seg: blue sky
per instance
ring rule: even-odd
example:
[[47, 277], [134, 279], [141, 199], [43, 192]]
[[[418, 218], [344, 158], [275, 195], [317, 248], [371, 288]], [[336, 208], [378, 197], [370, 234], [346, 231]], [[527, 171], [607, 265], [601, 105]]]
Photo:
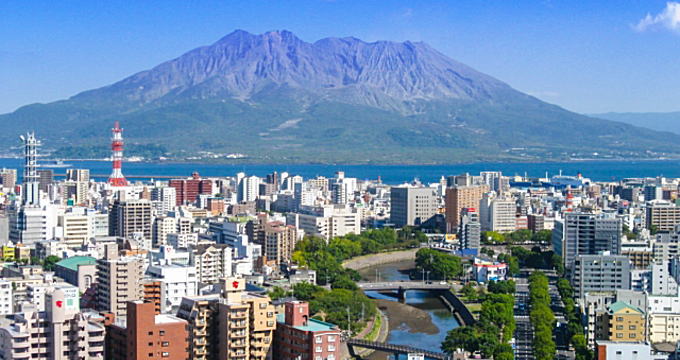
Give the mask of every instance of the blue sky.
[[63, 99], [84, 90], [106, 85], [175, 57], [193, 48], [213, 42], [237, 28], [256, 33], [284, 29], [292, 31], [304, 40], [311, 41], [330, 36], [354, 36], [364, 40], [425, 41], [447, 55], [504, 81], [518, 89], [571, 110], [585, 113], [615, 111], [676, 111], [680, 110], [680, 16], [680, 4], [650, 0], [584, 1], [463, 0], [451, 1], [215, 1], [29, 1], [3, 0], [0, 4], [0, 113], [9, 112], [25, 104]]

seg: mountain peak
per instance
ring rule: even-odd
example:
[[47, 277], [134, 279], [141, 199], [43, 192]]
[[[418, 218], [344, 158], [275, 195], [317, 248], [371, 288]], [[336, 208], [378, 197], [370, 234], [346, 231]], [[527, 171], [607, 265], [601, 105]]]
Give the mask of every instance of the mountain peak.
[[[313, 43], [304, 42], [288, 30], [276, 30], [257, 35], [237, 29], [210, 46], [198, 48], [150, 70], [139, 73], [101, 90], [110, 98], [112, 88], [117, 90], [113, 97], [145, 103], [162, 99], [166, 96], [226, 97], [244, 100], [256, 96], [258, 92], [275, 87], [302, 89], [322, 97], [404, 112], [414, 111], [408, 103], [419, 100], [489, 100], [499, 92], [506, 92], [509, 87], [501, 82], [478, 72], [445, 56], [423, 43], [382, 41], [368, 43], [353, 37], [322, 39]], [[86, 96], [97, 96], [95, 90]]]

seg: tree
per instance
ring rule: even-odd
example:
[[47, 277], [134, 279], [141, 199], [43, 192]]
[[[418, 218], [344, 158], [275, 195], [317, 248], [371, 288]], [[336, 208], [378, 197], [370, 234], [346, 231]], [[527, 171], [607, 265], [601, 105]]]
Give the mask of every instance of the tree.
[[460, 257], [443, 253], [433, 249], [427, 248], [422, 248], [416, 254], [416, 272], [426, 271], [430, 271], [430, 279], [449, 279], [459, 277], [463, 274], [463, 265]]
[[268, 296], [273, 300], [277, 300], [285, 297], [288, 296], [288, 292], [282, 288], [277, 286], [275, 286], [268, 292]]
[[488, 283], [487, 288], [490, 293], [501, 294], [514, 294], [516, 290], [516, 285], [513, 280], [497, 281], [492, 280]]
[[472, 284], [472, 283], [467, 282], [461, 289], [461, 294], [469, 300], [476, 300], [477, 298], [477, 292], [475, 288]]
[[293, 286], [293, 296], [299, 300], [305, 301], [309, 301], [316, 297], [318, 293], [326, 291], [324, 288], [307, 282], [301, 282], [303, 283], [298, 283]]
[[531, 237], [531, 241], [533, 242], [540, 243], [550, 243], [552, 239], [552, 231], [550, 230], [540, 230], [532, 235]]
[[463, 326], [454, 329], [448, 332], [446, 337], [441, 346], [442, 351], [450, 355], [458, 349], [463, 349], [469, 352], [475, 352], [479, 350], [479, 341], [477, 332], [475, 327], [471, 326]]
[[43, 269], [46, 271], [54, 271], [55, 267], [55, 264], [61, 260], [62, 259], [58, 257], [53, 255], [49, 255], [51, 256], [47, 256], [43, 262]]
[[342, 275], [342, 276], [335, 277], [332, 283], [331, 284], [332, 289], [339, 289], [358, 290], [358, 286], [357, 285], [350, 277], [346, 275]]
[[494, 244], [501, 244], [505, 242], [506, 240], [505, 236], [495, 231], [486, 231], [481, 233], [481, 240], [483, 244], [493, 245]]

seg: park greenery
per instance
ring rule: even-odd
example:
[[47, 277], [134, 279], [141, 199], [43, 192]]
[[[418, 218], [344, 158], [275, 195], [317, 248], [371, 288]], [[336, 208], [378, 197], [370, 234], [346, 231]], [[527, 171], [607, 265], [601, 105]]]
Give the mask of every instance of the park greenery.
[[567, 328], [569, 339], [575, 350], [576, 355], [575, 360], [588, 360], [593, 359], [593, 352], [588, 348], [583, 327], [580, 320], [580, 310], [576, 305], [574, 299], [574, 291], [568, 280], [564, 279], [559, 279], [557, 282], [557, 287], [564, 306], [564, 311], [568, 324]]
[[556, 345], [553, 339], [553, 330], [555, 322], [555, 317], [553, 312], [550, 307], [551, 299], [549, 292], [549, 284], [547, 276], [542, 271], [534, 271], [529, 278], [530, 316], [530, 320], [534, 329], [534, 339], [533, 344], [534, 356], [536, 360], [551, 360], [555, 358], [556, 350]]
[[512, 232], [502, 233], [494, 231], [486, 231], [481, 233], [481, 240], [483, 244], [488, 245], [515, 244], [533, 243], [540, 244], [548, 244], [551, 240], [551, 230], [542, 230], [535, 232], [525, 229], [517, 230]]
[[457, 256], [448, 254], [429, 248], [423, 248], [417, 251], [415, 263], [416, 263], [415, 275], [428, 273], [428, 279], [444, 280], [458, 278], [463, 275], [464, 270], [461, 258]]
[[[317, 272], [317, 284], [310, 284], [306, 283], [296, 284], [290, 292], [280, 288], [274, 287], [269, 294], [274, 299], [292, 296], [300, 300], [309, 301], [311, 312], [320, 318], [346, 329], [349, 321], [352, 331], [358, 331], [366, 325], [366, 320], [374, 317], [376, 313], [375, 304], [367, 298], [357, 286], [356, 281], [360, 280], [360, 275], [355, 270], [343, 268], [342, 262], [353, 257], [399, 249], [416, 247], [421, 242], [427, 241], [427, 237], [419, 231], [407, 227], [397, 231], [390, 229], [377, 229], [365, 231], [359, 235], [352, 234], [332, 239], [328, 242], [322, 238], [310, 236], [299, 242], [293, 255], [293, 261], [302, 267], [306, 267]], [[330, 290], [318, 285], [330, 285]]]
[[513, 336], [515, 329], [515, 322], [513, 310], [515, 284], [511, 281], [498, 281], [488, 288], [488, 293], [481, 295], [483, 299], [479, 319], [475, 324], [460, 327], [449, 331], [441, 347], [444, 352], [451, 354], [457, 349], [463, 349], [470, 352], [480, 352], [484, 358], [492, 358], [496, 360], [513, 360], [513, 351], [509, 343]]
[[510, 274], [514, 275], [518, 274], [521, 268], [546, 269], [555, 269], [558, 274], [562, 274], [564, 270], [563, 265], [562, 258], [551, 250], [543, 252], [539, 246], [534, 246], [530, 251], [520, 246], [509, 246], [510, 254], [499, 254], [497, 258], [500, 261], [507, 263]]

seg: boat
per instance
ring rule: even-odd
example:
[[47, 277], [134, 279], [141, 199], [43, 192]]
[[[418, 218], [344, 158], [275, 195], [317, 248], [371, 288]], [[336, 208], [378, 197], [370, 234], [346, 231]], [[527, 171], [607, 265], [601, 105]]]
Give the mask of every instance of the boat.
[[62, 160], [57, 160], [52, 163], [48, 163], [40, 164], [39, 167], [46, 168], [65, 168], [70, 167], [73, 165], [64, 163]]

